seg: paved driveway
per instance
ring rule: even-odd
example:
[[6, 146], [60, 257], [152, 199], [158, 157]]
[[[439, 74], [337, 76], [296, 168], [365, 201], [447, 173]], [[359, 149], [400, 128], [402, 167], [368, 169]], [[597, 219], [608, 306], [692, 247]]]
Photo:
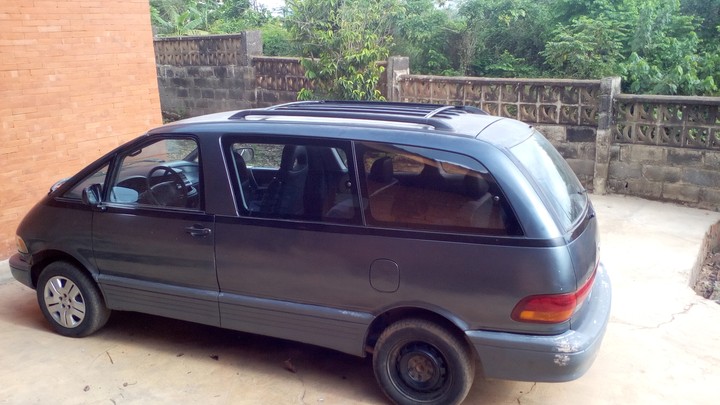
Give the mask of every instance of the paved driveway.
[[[387, 402], [376, 387], [369, 359], [362, 359], [311, 346], [133, 313], [115, 313], [106, 327], [95, 335], [82, 339], [63, 338], [50, 331], [37, 307], [34, 292], [8, 279], [6, 262], [0, 265], [0, 404], [52, 403], [56, 404], [144, 404], [153, 403], [252, 404], [381, 404]], [[603, 257], [612, 278], [614, 290], [612, 318], [600, 353], [590, 372], [575, 382], [555, 384], [488, 381], [478, 377], [465, 403], [512, 404], [718, 404], [720, 381], [720, 305], [696, 296], [686, 284], [705, 230], [720, 219], [718, 213], [618, 196], [592, 196], [601, 224]]]

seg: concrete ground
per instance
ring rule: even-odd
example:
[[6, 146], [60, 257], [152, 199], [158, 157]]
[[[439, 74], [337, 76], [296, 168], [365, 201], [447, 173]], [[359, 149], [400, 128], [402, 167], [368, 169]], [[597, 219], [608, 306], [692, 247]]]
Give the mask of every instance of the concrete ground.
[[[33, 291], [11, 280], [6, 261], [0, 264], [0, 404], [144, 404], [151, 403], [254, 404], [381, 404], [387, 402], [375, 384], [369, 359], [362, 359], [307, 345], [133, 313], [115, 313], [103, 331], [84, 339], [68, 339], [52, 333], [38, 309]], [[550, 384], [484, 380], [479, 375], [465, 403], [510, 404], [717, 404], [720, 381], [720, 304], [695, 296], [687, 281], [706, 229], [720, 219], [719, 213], [619, 196], [592, 196], [601, 226], [603, 259], [613, 280], [614, 294], [612, 317], [599, 357], [586, 375], [572, 383]]]

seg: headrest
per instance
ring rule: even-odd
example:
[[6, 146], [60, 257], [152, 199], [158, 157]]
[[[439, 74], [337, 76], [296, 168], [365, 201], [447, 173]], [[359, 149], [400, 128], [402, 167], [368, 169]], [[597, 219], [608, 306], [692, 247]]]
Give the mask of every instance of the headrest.
[[393, 180], [394, 174], [392, 160], [392, 158], [387, 156], [378, 159], [374, 161], [371, 167], [368, 177], [371, 180], [382, 183], [389, 183]]
[[427, 164], [424, 164], [423, 168], [419, 175], [420, 180], [424, 185], [428, 186], [432, 185], [438, 187], [443, 185], [445, 179], [440, 172], [440, 167]]
[[301, 169], [308, 165], [308, 157], [306, 148], [304, 146], [294, 145], [286, 145], [283, 149], [281, 164], [281, 170], [285, 170], [287, 171]]
[[249, 176], [249, 175], [246, 163], [239, 150], [233, 150], [233, 157], [238, 175], [242, 181], [246, 180]]

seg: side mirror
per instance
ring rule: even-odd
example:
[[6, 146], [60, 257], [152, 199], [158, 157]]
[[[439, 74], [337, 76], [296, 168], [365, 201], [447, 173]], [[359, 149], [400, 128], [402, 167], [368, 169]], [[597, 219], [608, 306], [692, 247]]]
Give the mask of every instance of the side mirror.
[[83, 189], [82, 194], [82, 202], [87, 205], [96, 206], [100, 204], [101, 200], [102, 186], [99, 184], [93, 184]]
[[247, 164], [248, 163], [253, 161], [255, 153], [253, 148], [246, 147], [238, 149], [240, 150], [237, 151]]

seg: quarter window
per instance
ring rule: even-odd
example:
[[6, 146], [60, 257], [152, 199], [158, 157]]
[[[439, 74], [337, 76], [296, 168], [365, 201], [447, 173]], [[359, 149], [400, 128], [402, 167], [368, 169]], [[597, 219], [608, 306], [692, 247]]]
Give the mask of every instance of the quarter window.
[[98, 184], [102, 187], [104, 184], [108, 169], [108, 165], [104, 165], [104, 166], [95, 172], [78, 183], [71, 189], [64, 194], [63, 197], [67, 198], [80, 200], [82, 198], [82, 194], [83, 190], [90, 186], [94, 184]]
[[515, 217], [496, 183], [485, 168], [475, 160], [463, 155], [433, 149], [374, 143], [360, 143], [357, 149], [363, 165], [365, 185], [363, 194], [367, 203], [365, 214], [368, 225], [387, 227], [497, 235], [517, 235], [521, 233]]

